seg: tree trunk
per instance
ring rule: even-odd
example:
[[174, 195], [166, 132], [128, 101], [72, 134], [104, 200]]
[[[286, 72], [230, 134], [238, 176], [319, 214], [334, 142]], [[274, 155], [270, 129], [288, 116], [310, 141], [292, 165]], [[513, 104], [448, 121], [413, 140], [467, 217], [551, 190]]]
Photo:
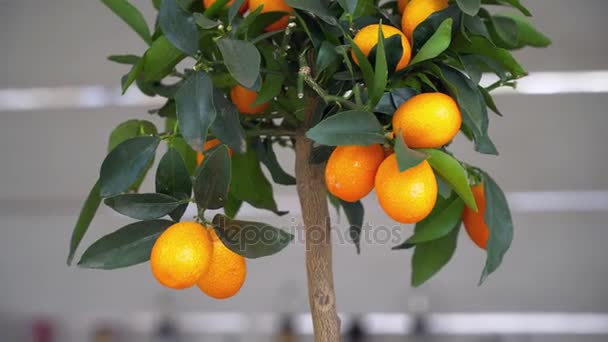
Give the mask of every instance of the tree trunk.
[[313, 323], [315, 342], [334, 342], [340, 340], [340, 320], [337, 314], [336, 303], [333, 281], [332, 258], [331, 231], [328, 206], [324, 181], [323, 165], [314, 165], [309, 162], [312, 149], [312, 141], [304, 135], [305, 129], [308, 125], [304, 125], [304, 129], [298, 131], [296, 138], [296, 160], [295, 167], [297, 183], [297, 189], [301, 206], [303, 220], [306, 231], [306, 262], [309, 300]]

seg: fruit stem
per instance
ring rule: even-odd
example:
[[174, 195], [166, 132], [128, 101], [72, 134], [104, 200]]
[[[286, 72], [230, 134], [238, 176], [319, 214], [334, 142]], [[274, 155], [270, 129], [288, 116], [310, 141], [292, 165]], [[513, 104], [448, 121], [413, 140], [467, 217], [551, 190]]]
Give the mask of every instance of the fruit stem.
[[340, 320], [337, 314], [335, 293], [333, 281], [332, 258], [331, 229], [324, 177], [324, 166], [310, 163], [313, 142], [305, 136], [305, 132], [312, 124], [315, 105], [319, 98], [308, 99], [305, 122], [296, 134], [296, 144], [295, 148], [296, 160], [295, 164], [297, 187], [301, 207], [306, 239], [306, 263], [309, 301], [313, 323], [315, 342], [334, 342], [340, 340]]

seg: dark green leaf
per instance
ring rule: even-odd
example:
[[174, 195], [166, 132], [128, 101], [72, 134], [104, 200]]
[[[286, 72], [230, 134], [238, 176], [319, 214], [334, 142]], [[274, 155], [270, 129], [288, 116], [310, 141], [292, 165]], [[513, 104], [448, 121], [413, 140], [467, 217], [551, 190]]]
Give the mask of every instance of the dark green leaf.
[[484, 193], [486, 201], [486, 206], [484, 214], [484, 220], [489, 228], [490, 234], [487, 244], [487, 258], [485, 266], [480, 279], [480, 284], [492, 273], [499, 267], [502, 262], [504, 256], [511, 244], [513, 237], [513, 226], [510, 209], [506, 198], [502, 190], [490, 176], [484, 172], [483, 177]]
[[481, 6], [481, 0], [456, 0], [456, 2], [459, 8], [465, 13], [471, 16], [475, 16], [478, 13]]
[[399, 88], [391, 90], [392, 101], [396, 109], [408, 100], [418, 94], [419, 92], [414, 89], [408, 88]]
[[502, 116], [502, 114], [498, 109], [491, 94], [484, 88], [480, 86], [479, 85], [479, 90], [483, 96], [486, 104], [493, 112], [500, 116]]
[[229, 152], [227, 146], [221, 145], [206, 152], [204, 160], [200, 168], [197, 173], [194, 183], [194, 194], [197, 205], [200, 209], [218, 209], [224, 206], [227, 197], [230, 184], [231, 170], [231, 162]]
[[135, 64], [132, 67], [128, 74], [125, 75], [121, 81], [121, 87], [123, 95], [125, 94], [129, 87], [133, 84], [143, 71], [144, 69], [144, 59], [142, 58]]
[[147, 43], [150, 44], [152, 40], [149, 29], [145, 20], [143, 16], [138, 9], [133, 6], [126, 0], [102, 0], [103, 3], [108, 7], [128, 25]]
[[234, 0], [232, 4], [230, 5], [228, 13], [228, 23], [232, 23], [235, 17], [236, 17], [244, 3], [249, 0]]
[[320, 0], [284, 0], [287, 4], [294, 8], [306, 11], [317, 16], [321, 19], [327, 23], [331, 25], [337, 25], [337, 21], [333, 13], [329, 11], [327, 4]]
[[220, 25], [222, 21], [209, 19], [208, 17], [200, 13], [193, 13], [193, 17], [197, 25], [204, 29], [209, 29], [214, 28]]
[[214, 99], [213, 97], [216, 113], [216, 117], [210, 129], [214, 136], [234, 150], [237, 153], [241, 153], [245, 152], [247, 147], [245, 139], [245, 133], [240, 122], [238, 109], [226, 97], [223, 92], [216, 88], [213, 92]]
[[450, 18], [453, 20], [452, 29], [460, 27], [461, 12], [455, 4], [454, 4], [445, 9], [437, 12], [436, 12], [431, 15], [416, 27], [413, 34], [413, 47], [412, 51], [415, 52], [419, 51], [424, 44], [433, 36], [440, 26], [446, 19]]
[[451, 42], [452, 27], [453, 21], [450, 17], [441, 23], [441, 24], [438, 28], [428, 40], [422, 46], [419, 51], [410, 63], [411, 64], [415, 64], [427, 60], [432, 59], [438, 56], [446, 50], [449, 46]]
[[493, 41], [497, 46], [509, 49], [513, 49], [517, 46], [519, 38], [518, 37], [518, 29], [517, 25], [515, 21], [509, 18], [503, 17], [494, 17], [488, 14], [486, 17], [488, 29]]
[[311, 163], [316, 165], [325, 163], [329, 158], [331, 154], [335, 149], [335, 147], [333, 146], [320, 145], [313, 148], [311, 153], [310, 160]]
[[376, 106], [373, 111], [376, 113], [381, 113], [392, 116], [394, 113], [396, 109], [392, 100], [392, 96], [390, 92], [385, 92]]
[[197, 71], [189, 76], [177, 92], [175, 98], [180, 131], [182, 135], [193, 149], [197, 151], [201, 151], [206, 140], [207, 132], [210, 126], [214, 121], [217, 115], [213, 100], [214, 96], [214, 89], [212, 81], [207, 74], [202, 71]]
[[411, 282], [414, 287], [420, 286], [434, 275], [449, 262], [455, 251], [457, 243], [458, 234], [460, 230], [460, 222], [458, 222], [458, 226], [451, 230], [449, 234], [439, 239], [416, 245], [412, 260], [412, 277]]
[[217, 45], [224, 59], [224, 62], [230, 73], [240, 84], [247, 88], [253, 88], [259, 76], [260, 70], [261, 57], [259, 52], [256, 47], [252, 43], [245, 41], [224, 38], [217, 41]]
[[177, 0], [163, 0], [159, 11], [158, 22], [166, 38], [176, 47], [185, 53], [191, 56], [196, 56], [198, 49], [198, 36], [197, 27], [193, 17], [185, 10], [181, 6]]
[[443, 179], [447, 184], [451, 186], [454, 190], [472, 210], [477, 211], [476, 203], [472, 192], [470, 188], [465, 170], [457, 160], [448, 154], [436, 149], [420, 149], [429, 156], [428, 161], [432, 167]]
[[334, 45], [327, 41], [323, 41], [319, 50], [317, 54], [316, 65], [317, 66], [316, 70], [317, 74], [321, 73], [326, 69], [332, 64], [338, 61], [340, 57], [336, 50]]
[[283, 185], [295, 185], [296, 181], [294, 177], [285, 172], [279, 163], [276, 155], [273, 149], [272, 145], [272, 141], [270, 139], [266, 139], [262, 142], [255, 143], [256, 152], [261, 161], [267, 168], [270, 173], [272, 178], [275, 183]]
[[347, 33], [345, 37], [348, 41], [353, 52], [356, 58], [357, 63], [360, 69], [366, 84], [369, 89], [374, 82], [374, 70], [370, 62], [357, 45], [353, 41]]
[[77, 265], [85, 268], [104, 269], [108, 270], [127, 267], [142, 263], [149, 260], [152, 248], [156, 240], [164, 230], [165, 230], [175, 222], [165, 220], [154, 220], [150, 221], [142, 221], [130, 224], [110, 234], [103, 237], [90, 246], [85, 252]]
[[119, 213], [132, 218], [142, 220], [151, 220], [160, 218], [169, 214], [181, 204], [179, 200], [171, 196], [158, 193], [148, 193], [144, 194], [123, 194], [105, 199], [104, 203]]
[[494, 4], [509, 5], [519, 10], [525, 15], [529, 17], [532, 16], [532, 15], [528, 9], [521, 4], [520, 0], [486, 0], [483, 2], [490, 4]]
[[238, 199], [248, 203], [257, 208], [270, 210], [278, 214], [282, 214], [282, 212], [278, 211], [276, 203], [274, 199], [272, 185], [266, 178], [262, 171], [256, 151], [252, 148], [248, 148], [246, 153], [242, 154], [234, 154], [232, 158], [232, 174], [231, 193]]
[[495, 46], [489, 41], [486, 38], [478, 36], [471, 36], [470, 41], [463, 38], [456, 38], [453, 46], [456, 51], [460, 53], [476, 54], [485, 56], [490, 58], [497, 62], [511, 73], [515, 79], [527, 75], [528, 74], [511, 54], [510, 52], [505, 49], [499, 48]]
[[372, 144], [381, 143], [385, 141], [383, 128], [375, 116], [371, 113], [363, 111], [353, 110], [336, 114], [324, 120], [309, 130], [306, 134], [309, 138], [320, 144], [332, 146], [347, 145], [355, 145], [368, 146]]
[[280, 94], [285, 77], [284, 73], [281, 70], [281, 65], [275, 58], [275, 47], [269, 44], [263, 43], [258, 44], [258, 48], [264, 58], [265, 68], [271, 71], [266, 74], [260, 90], [254, 103], [253, 106], [257, 106], [270, 101], [275, 97]]
[[160, 141], [159, 137], [150, 136], [136, 137], [125, 141], [112, 150], [105, 159], [101, 166], [100, 175], [100, 195], [105, 198], [119, 194], [128, 190], [130, 186], [140, 179], [141, 175], [147, 170], [151, 161], [154, 157], [156, 149]]
[[189, 175], [193, 175], [197, 167], [197, 152], [192, 149], [182, 137], [177, 137], [171, 140], [171, 147], [177, 150], [184, 162]]
[[[184, 161], [177, 149], [170, 147], [160, 161], [157, 169], [155, 181], [156, 188], [156, 192], [168, 195], [180, 200], [189, 199], [192, 193], [192, 182], [190, 178], [190, 174]], [[171, 218], [176, 221], [179, 221], [183, 215], [189, 203], [183, 203], [170, 213]]]
[[519, 15], [508, 13], [502, 13], [494, 16], [496, 19], [505, 18], [511, 19], [516, 23], [518, 35], [518, 39], [517, 44], [513, 47], [518, 48], [523, 47], [527, 45], [535, 47], [545, 47], [551, 44], [551, 39], [536, 29], [532, 23], [527, 19]]
[[157, 130], [154, 124], [146, 120], [142, 120], [132, 119], [124, 122], [118, 125], [112, 132], [109, 139], [108, 148], [108, 152], [110, 152], [117, 146], [127, 140], [135, 137], [149, 135], [153, 135], [157, 134]]
[[401, 131], [400, 130], [395, 138], [395, 142], [394, 147], [400, 173], [403, 172], [420, 164], [420, 163], [428, 158], [428, 156], [418, 151], [409, 148], [406, 144], [403, 138]]
[[240, 200], [234, 197], [230, 191], [228, 195], [226, 202], [224, 206], [224, 211], [225, 215], [229, 217], [234, 219], [238, 213], [239, 210], [243, 202]]
[[101, 197], [99, 193], [99, 181], [97, 181], [91, 190], [81, 209], [80, 213], [72, 233], [72, 237], [71, 237], [69, 254], [67, 260], [67, 264], [71, 265], [73, 258], [78, 247], [89, 227], [98, 209], [101, 202]]
[[213, 218], [213, 226], [218, 236], [227, 247], [236, 253], [247, 258], [258, 258], [268, 256], [277, 253], [287, 246], [293, 239], [293, 235], [267, 224], [263, 223], [245, 221], [233, 220], [223, 215], [219, 214]]
[[129, 55], [111, 55], [107, 57], [109, 61], [115, 62], [121, 64], [135, 65], [141, 58], [135, 55], [131, 55], [127, 54]]
[[388, 79], [388, 69], [384, 44], [384, 38], [382, 30], [382, 26], [381, 23], [378, 27], [378, 43], [376, 47], [375, 56], [374, 78], [372, 84], [367, 86], [369, 95], [368, 104], [369, 108], [374, 108], [377, 104], [384, 93]]
[[358, 254], [360, 254], [360, 242], [363, 224], [364, 212], [364, 207], [360, 201], [354, 202], [348, 202], [341, 200], [339, 200], [340, 205], [343, 209], [350, 226], [349, 227], [349, 235], [355, 245]]

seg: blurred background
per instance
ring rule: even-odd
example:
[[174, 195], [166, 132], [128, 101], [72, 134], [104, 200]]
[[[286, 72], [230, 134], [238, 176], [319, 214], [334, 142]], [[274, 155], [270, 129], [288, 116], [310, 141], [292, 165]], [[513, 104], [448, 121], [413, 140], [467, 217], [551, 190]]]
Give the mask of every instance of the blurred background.
[[[107, 136], [116, 125], [130, 117], [156, 120], [146, 112], [158, 103], [133, 91], [120, 98], [118, 88], [120, 78], [128, 69], [105, 60], [108, 54], [142, 53], [144, 43], [98, 1], [66, 0], [0, 0], [0, 341], [308, 341], [312, 338], [306, 291], [303, 243], [297, 243], [275, 256], [248, 262], [248, 279], [239, 295], [227, 301], [214, 301], [195, 289], [175, 292], [164, 289], [153, 279], [147, 264], [113, 272], [86, 270], [66, 266], [68, 243], [79, 209], [96, 177], [106, 151]], [[528, 49], [516, 55], [532, 74], [515, 92], [504, 92], [496, 98], [504, 118], [491, 117], [491, 135], [501, 154], [499, 158], [478, 156], [461, 136], [452, 147], [457, 155], [488, 170], [507, 193], [514, 215], [515, 240], [500, 269], [481, 287], [476, 286], [486, 256], [462, 234], [455, 257], [433, 280], [416, 290], [409, 285], [411, 251], [390, 251], [395, 242], [379, 237], [362, 242], [362, 254], [358, 257], [352, 244], [335, 241], [334, 264], [338, 308], [342, 314], [345, 340], [358, 341], [608, 341], [608, 165], [606, 150], [608, 143], [608, 51], [605, 35], [608, 0], [525, 0], [539, 29], [553, 38], [554, 44], [546, 50]], [[242, 216], [287, 228], [298, 224], [299, 209], [294, 188], [274, 186], [279, 207], [291, 213], [281, 218], [245, 207]], [[82, 243], [80, 253], [96, 239], [130, 222], [102, 208]], [[373, 194], [366, 199], [366, 221], [372, 225], [394, 226], [379, 209]], [[150, 0], [133, 0], [152, 23], [153, 14]], [[281, 151], [279, 157], [285, 169], [293, 171], [293, 157], [289, 151]], [[333, 219], [337, 229], [346, 230], [344, 219]], [[402, 226], [400, 238], [405, 238], [413, 227]]]

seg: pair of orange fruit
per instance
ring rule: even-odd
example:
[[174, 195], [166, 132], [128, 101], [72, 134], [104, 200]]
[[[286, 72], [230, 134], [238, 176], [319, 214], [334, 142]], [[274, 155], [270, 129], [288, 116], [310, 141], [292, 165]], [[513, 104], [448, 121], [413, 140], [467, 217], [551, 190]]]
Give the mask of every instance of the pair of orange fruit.
[[232, 251], [223, 244], [211, 227], [207, 227], [195, 222], [180, 222], [171, 226], [159, 236], [154, 245], [151, 253], [150, 262], [153, 275], [164, 286], [174, 289], [185, 289], [197, 285], [201, 291], [213, 298], [222, 299], [231, 297], [238, 293], [244, 283], [247, 271], [245, 259]]
[[[327, 188], [333, 195], [345, 201], [354, 202], [366, 196], [375, 188], [379, 203], [386, 213], [395, 220], [402, 223], [416, 223], [428, 216], [435, 204], [437, 195], [437, 182], [432, 168], [426, 160], [404, 172], [400, 172], [395, 153], [384, 159], [384, 149], [379, 144], [369, 146], [340, 146], [333, 152], [328, 161], [325, 172]], [[399, 106], [393, 116], [392, 122], [394, 134], [401, 134], [406, 144], [412, 148], [438, 148], [450, 142], [459, 131], [462, 119], [459, 107], [451, 97], [442, 93], [425, 93], [413, 97]]]
[[[413, 34], [415, 28], [432, 14], [448, 7], [448, 0], [398, 0], [398, 10], [402, 15], [401, 30], [391, 26], [386, 25], [382, 25], [382, 34], [385, 39], [397, 35], [401, 36], [401, 43], [403, 50], [401, 58], [396, 66], [396, 72], [407, 67], [411, 59]], [[381, 25], [373, 24], [365, 27], [356, 34], [353, 40], [363, 54], [367, 57], [371, 51], [378, 43], [378, 31]], [[356, 64], [359, 63], [353, 51], [351, 55]]]
[[[263, 5], [261, 12], [263, 13], [268, 12], [283, 12], [290, 13], [294, 10], [283, 0], [245, 0], [239, 11], [242, 15], [249, 9], [254, 10]], [[280, 19], [269, 25], [265, 29], [267, 32], [280, 30], [286, 28], [288, 24], [289, 15], [284, 15]], [[204, 8], [208, 8], [218, 0], [203, 0]], [[230, 0], [226, 5], [227, 7], [231, 5], [234, 0]]]

